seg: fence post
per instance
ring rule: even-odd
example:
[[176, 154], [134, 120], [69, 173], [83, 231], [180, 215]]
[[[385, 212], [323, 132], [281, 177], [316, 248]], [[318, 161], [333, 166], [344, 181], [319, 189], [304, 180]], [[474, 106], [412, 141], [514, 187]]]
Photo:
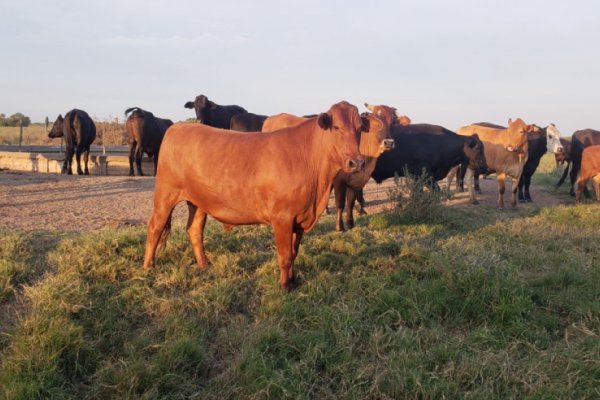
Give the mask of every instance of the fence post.
[[23, 124], [22, 117], [19, 121], [19, 151], [21, 151], [22, 144], [23, 128]]

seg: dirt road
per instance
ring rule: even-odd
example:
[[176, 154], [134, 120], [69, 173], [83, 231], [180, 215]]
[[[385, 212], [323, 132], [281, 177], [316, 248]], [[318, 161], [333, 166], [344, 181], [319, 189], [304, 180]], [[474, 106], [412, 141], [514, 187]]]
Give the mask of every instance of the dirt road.
[[[30, 230], [93, 231], [104, 228], [146, 224], [152, 210], [154, 177], [98, 176], [72, 176], [11, 171], [0, 171], [0, 228]], [[369, 214], [380, 212], [392, 206], [388, 196], [388, 189], [394, 185], [393, 180], [389, 180], [378, 186], [371, 180], [365, 188], [366, 209]], [[483, 194], [478, 196], [480, 203], [479, 207], [496, 207], [496, 183], [494, 179], [481, 180]], [[532, 187], [532, 194], [537, 205], [552, 205], [561, 203], [563, 200], [538, 188]], [[446, 204], [451, 207], [470, 207], [467, 193], [458, 193]], [[174, 215], [174, 224], [184, 224], [187, 218], [187, 208], [183, 203], [176, 207]], [[333, 208], [333, 198], [328, 205]], [[504, 194], [507, 203], [508, 194]]]

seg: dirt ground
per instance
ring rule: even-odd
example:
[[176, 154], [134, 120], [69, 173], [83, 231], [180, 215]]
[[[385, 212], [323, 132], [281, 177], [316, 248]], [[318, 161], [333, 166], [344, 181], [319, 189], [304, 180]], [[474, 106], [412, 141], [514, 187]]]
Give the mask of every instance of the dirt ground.
[[[145, 225], [152, 211], [154, 181], [153, 177], [107, 176], [72, 176], [23, 172], [5, 170], [0, 172], [0, 228], [27, 230], [53, 230], [81, 232], [135, 225]], [[369, 214], [380, 212], [392, 206], [387, 191], [394, 185], [393, 180], [389, 180], [380, 185], [370, 181], [365, 188], [366, 210]], [[496, 182], [493, 178], [480, 181], [483, 194], [477, 195], [480, 205], [474, 206], [469, 204], [468, 193], [456, 193], [454, 197], [445, 204], [451, 207], [495, 207], [497, 198]], [[531, 191], [536, 205], [553, 205], [565, 201], [536, 187], [532, 186]], [[187, 207], [183, 204], [179, 204], [174, 213], [174, 224], [184, 224], [187, 218]], [[509, 204], [509, 184], [504, 204]], [[330, 198], [329, 206], [333, 211], [333, 198]], [[530, 206], [519, 204], [519, 208]]]

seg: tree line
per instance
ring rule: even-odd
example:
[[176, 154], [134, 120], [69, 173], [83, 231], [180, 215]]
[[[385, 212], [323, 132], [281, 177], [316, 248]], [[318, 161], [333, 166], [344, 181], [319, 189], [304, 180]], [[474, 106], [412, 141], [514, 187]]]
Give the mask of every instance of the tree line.
[[4, 126], [15, 127], [19, 126], [22, 120], [22, 126], [25, 127], [29, 126], [31, 122], [30, 118], [26, 116], [21, 113], [15, 113], [10, 116], [6, 117], [4, 113], [0, 113], [0, 126]]

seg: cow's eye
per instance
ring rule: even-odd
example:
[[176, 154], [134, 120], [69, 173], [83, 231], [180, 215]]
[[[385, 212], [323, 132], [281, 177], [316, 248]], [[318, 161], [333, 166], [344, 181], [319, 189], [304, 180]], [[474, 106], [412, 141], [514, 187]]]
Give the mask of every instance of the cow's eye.
[[333, 129], [337, 131], [341, 130], [340, 129], [340, 127], [335, 125], [333, 125]]

